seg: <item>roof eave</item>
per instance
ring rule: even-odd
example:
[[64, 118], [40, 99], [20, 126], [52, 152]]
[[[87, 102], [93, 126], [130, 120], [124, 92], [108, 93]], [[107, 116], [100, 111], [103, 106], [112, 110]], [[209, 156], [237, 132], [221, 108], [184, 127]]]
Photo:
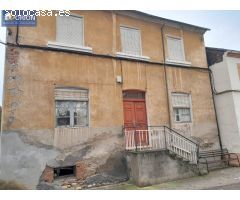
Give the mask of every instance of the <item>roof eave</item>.
[[147, 19], [149, 20], [156, 23], [167, 24], [167, 25], [179, 28], [182, 28], [190, 30], [204, 34], [205, 32], [211, 30], [208, 28], [202, 27], [186, 23], [173, 20], [156, 16], [154, 15], [149, 14], [139, 11], [133, 10], [129, 10], [125, 11], [121, 10], [122, 11], [115, 11], [118, 13], [134, 17], [145, 17], [146, 21]]

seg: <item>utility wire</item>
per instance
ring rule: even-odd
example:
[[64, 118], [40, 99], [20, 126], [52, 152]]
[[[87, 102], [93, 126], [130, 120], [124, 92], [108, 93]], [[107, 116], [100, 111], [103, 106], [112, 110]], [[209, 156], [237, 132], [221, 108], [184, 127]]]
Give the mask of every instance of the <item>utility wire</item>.
[[226, 90], [219, 92], [216, 90], [214, 79], [213, 73], [211, 69], [209, 68], [210, 79], [212, 86], [212, 88], [214, 95], [218, 95], [231, 92], [240, 92], [240, 90]]

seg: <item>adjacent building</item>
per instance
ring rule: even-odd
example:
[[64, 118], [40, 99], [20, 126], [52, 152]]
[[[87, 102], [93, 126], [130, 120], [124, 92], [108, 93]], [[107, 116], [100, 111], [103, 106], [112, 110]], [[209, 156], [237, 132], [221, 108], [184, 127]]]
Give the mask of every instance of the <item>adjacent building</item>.
[[[7, 146], [4, 154], [6, 173], [9, 177], [17, 177], [25, 183], [35, 184], [44, 169], [46, 164], [54, 169], [76, 164], [79, 160], [85, 163], [79, 165], [83, 174], [77, 175], [85, 177], [108, 170], [113, 174], [117, 172], [125, 173], [122, 161], [123, 153], [125, 149], [123, 128], [147, 130], [153, 126], [165, 126], [175, 130], [182, 135], [195, 141], [200, 145], [200, 149], [216, 149], [220, 148], [207, 60], [204, 41], [204, 33], [209, 29], [158, 17], [135, 11], [71, 11], [71, 16], [52, 16], [38, 17], [36, 27], [12, 27], [7, 30], [7, 41], [4, 86], [3, 118], [4, 142]], [[115, 165], [109, 163], [122, 163]]]
[[239, 82], [240, 74], [240, 52], [232, 50], [216, 48], [212, 48], [208, 47], [206, 49], [209, 66], [212, 76], [212, 84], [214, 96], [215, 106], [216, 104], [216, 110], [220, 132], [221, 139], [223, 148], [227, 148], [231, 153], [240, 153], [240, 115], [238, 111], [240, 110], [240, 80]]

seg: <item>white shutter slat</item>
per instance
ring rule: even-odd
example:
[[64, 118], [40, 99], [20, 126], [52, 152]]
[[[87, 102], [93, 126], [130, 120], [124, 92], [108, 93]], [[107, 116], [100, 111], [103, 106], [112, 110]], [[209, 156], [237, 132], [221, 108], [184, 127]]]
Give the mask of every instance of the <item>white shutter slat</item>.
[[58, 16], [57, 19], [57, 28], [56, 41], [59, 42], [74, 45], [83, 46], [83, 18], [79, 17], [65, 16]]
[[64, 100], [81, 101], [87, 101], [88, 99], [88, 92], [87, 90], [75, 89], [65, 89], [67, 88], [61, 89], [57, 88], [56, 90], [55, 88], [55, 100]]
[[183, 107], [190, 108], [190, 96], [187, 94], [172, 94], [172, 101], [173, 107]]

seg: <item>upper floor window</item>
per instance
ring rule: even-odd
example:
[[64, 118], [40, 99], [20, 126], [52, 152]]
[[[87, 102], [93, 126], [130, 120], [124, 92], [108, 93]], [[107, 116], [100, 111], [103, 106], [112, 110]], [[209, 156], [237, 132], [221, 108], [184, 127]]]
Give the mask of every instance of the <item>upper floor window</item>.
[[63, 49], [83, 52], [92, 53], [92, 48], [90, 47], [84, 46], [84, 22], [83, 17], [73, 14], [69, 16], [57, 16], [56, 19], [56, 40], [54, 41], [48, 41], [48, 46], [52, 48]]
[[56, 41], [62, 43], [73, 45], [84, 46], [83, 29], [83, 19], [82, 17], [70, 16], [58, 16], [57, 18], [56, 37]]
[[88, 126], [88, 90], [79, 89], [65, 88], [59, 88], [55, 89], [56, 112], [56, 125], [57, 127], [62, 126], [74, 127], [79, 126]]
[[181, 38], [173, 37], [168, 36], [167, 39], [168, 52], [168, 56], [169, 58], [167, 59], [174, 61], [185, 62], [185, 58], [184, 47], [183, 42]]
[[141, 44], [141, 35], [140, 30], [133, 28], [124, 27], [120, 27], [121, 38], [122, 52], [126, 54], [141, 56], [142, 55]]
[[172, 103], [174, 116], [175, 122], [184, 122], [186, 123], [191, 122], [191, 99], [189, 94], [179, 93], [172, 93]]

